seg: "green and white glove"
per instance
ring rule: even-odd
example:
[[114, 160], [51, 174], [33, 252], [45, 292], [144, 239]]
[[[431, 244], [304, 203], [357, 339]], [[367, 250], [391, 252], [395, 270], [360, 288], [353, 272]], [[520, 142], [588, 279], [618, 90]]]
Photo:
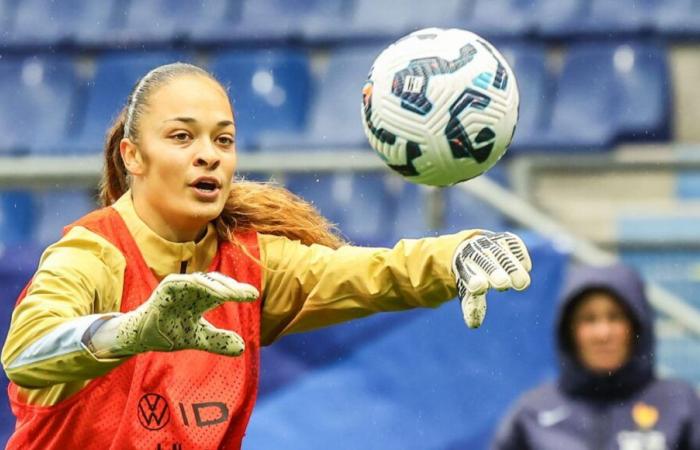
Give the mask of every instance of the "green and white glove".
[[453, 272], [456, 278], [457, 289], [465, 322], [471, 328], [478, 328], [483, 322], [486, 312], [486, 294], [489, 288], [494, 288], [501, 291], [513, 288], [519, 291], [528, 287], [530, 283], [529, 273], [532, 267], [531, 260], [526, 247], [520, 238], [513, 234], [508, 232], [497, 233], [486, 231], [484, 233], [466, 240], [459, 245], [453, 257]]
[[202, 317], [205, 312], [227, 302], [250, 302], [258, 298], [259, 294], [256, 288], [248, 284], [238, 282], [231, 278], [216, 272], [208, 273], [178, 274], [169, 275], [161, 281], [147, 301], [133, 311], [115, 316], [106, 321], [92, 336], [90, 346], [98, 357], [126, 356], [151, 351], [162, 351], [166, 352], [188, 349], [202, 350], [222, 355], [233, 356], [241, 355], [246, 345], [240, 335], [234, 332], [217, 328]]

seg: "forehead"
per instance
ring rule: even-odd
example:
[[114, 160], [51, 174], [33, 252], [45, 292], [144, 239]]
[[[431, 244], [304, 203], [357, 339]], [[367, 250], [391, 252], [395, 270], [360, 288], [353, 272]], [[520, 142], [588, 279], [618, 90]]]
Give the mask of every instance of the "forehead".
[[217, 82], [205, 76], [188, 74], [179, 76], [167, 82], [153, 91], [147, 100], [148, 106], [148, 114], [160, 118], [164, 116], [191, 117], [204, 120], [208, 117], [212, 117], [216, 120], [231, 119], [232, 115], [231, 105], [228, 95]]
[[595, 291], [584, 295], [578, 303], [574, 311], [574, 314], [580, 313], [601, 312], [613, 311], [618, 312], [624, 312], [624, 308], [619, 303], [617, 299], [610, 293], [602, 291]]

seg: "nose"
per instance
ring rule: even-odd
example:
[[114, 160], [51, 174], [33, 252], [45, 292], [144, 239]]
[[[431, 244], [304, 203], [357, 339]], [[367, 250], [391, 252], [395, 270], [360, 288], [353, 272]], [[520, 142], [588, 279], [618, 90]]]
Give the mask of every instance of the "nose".
[[596, 338], [606, 341], [610, 337], [612, 329], [612, 324], [608, 321], [602, 320], [597, 322], [594, 326], [594, 331]]
[[204, 167], [210, 170], [215, 170], [219, 166], [221, 161], [219, 155], [217, 151], [214, 147], [211, 142], [205, 142], [200, 148], [196, 156], [194, 165], [197, 167]]

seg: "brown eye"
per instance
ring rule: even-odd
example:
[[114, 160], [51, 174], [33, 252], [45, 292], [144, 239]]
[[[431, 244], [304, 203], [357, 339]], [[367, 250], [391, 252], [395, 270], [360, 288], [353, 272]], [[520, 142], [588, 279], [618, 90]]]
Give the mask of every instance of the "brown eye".
[[234, 139], [231, 136], [225, 135], [221, 136], [219, 136], [217, 140], [220, 145], [227, 146], [231, 146], [235, 143]]
[[190, 139], [190, 135], [188, 133], [184, 132], [179, 132], [172, 135], [171, 136], [172, 139], [179, 142], [186, 142]]

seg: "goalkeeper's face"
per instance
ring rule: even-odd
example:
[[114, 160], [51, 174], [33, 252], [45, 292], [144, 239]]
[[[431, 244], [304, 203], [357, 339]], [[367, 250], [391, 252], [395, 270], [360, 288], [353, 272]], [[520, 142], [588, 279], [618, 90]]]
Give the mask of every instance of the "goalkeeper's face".
[[172, 80], [152, 92], [146, 102], [146, 107], [139, 124], [138, 137], [135, 147], [136, 173], [132, 170], [134, 196], [146, 201], [149, 211], [158, 215], [150, 219], [166, 224], [179, 236], [193, 238], [212, 220], [220, 215], [230, 192], [230, 185], [236, 165], [235, 132], [232, 109], [227, 94], [216, 81], [197, 75], [183, 75]]

